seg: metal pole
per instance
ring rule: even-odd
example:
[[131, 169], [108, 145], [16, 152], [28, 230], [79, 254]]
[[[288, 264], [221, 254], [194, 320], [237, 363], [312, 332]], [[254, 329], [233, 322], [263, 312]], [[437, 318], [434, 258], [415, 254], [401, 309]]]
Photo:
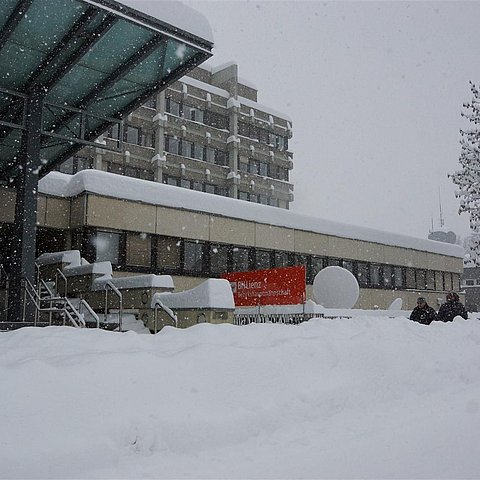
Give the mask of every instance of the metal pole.
[[11, 321], [20, 321], [34, 318], [34, 306], [32, 300], [26, 300], [25, 309], [25, 318], [22, 314], [21, 296], [22, 278], [27, 279], [33, 286], [35, 282], [36, 231], [37, 213], [38, 170], [41, 165], [40, 155], [41, 139], [42, 113], [44, 94], [39, 88], [31, 92], [26, 99], [26, 117], [25, 130], [22, 137], [19, 159], [20, 172], [16, 178], [16, 197], [14, 235], [15, 246], [12, 257], [12, 270], [11, 291], [9, 309], [9, 314]]

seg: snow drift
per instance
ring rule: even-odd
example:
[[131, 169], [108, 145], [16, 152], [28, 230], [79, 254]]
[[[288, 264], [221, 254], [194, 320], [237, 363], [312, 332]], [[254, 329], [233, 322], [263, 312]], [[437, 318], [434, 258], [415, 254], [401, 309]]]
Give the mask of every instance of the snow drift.
[[429, 478], [478, 478], [480, 467], [480, 322], [475, 320], [434, 323], [428, 327], [400, 318], [365, 317], [352, 319], [314, 320], [298, 325], [255, 324], [243, 327], [202, 324], [183, 331], [167, 327], [156, 336], [54, 327], [39, 329], [31, 328], [0, 334], [0, 478]]

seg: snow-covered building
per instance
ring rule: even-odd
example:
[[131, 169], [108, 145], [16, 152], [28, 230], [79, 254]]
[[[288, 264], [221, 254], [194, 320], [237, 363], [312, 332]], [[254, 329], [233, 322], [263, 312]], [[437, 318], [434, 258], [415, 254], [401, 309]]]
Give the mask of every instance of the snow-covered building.
[[60, 172], [72, 174], [84, 169], [91, 168], [224, 196], [288, 209], [293, 197], [293, 186], [289, 181], [289, 173], [293, 166], [293, 155], [288, 144], [292, 134], [292, 122], [288, 116], [258, 102], [257, 87], [238, 76], [238, 65], [233, 62], [216, 67], [202, 64], [163, 91], [148, 99], [142, 106], [127, 117], [121, 126], [112, 127], [104, 135], [101, 141], [112, 147], [118, 145], [118, 152], [86, 147], [59, 167]]
[[[312, 282], [317, 272], [326, 266], [339, 265], [351, 271], [360, 284], [360, 296], [356, 308], [387, 308], [395, 298], [402, 298], [405, 309], [413, 308], [419, 295], [425, 296], [434, 307], [449, 289], [459, 290], [463, 267], [463, 248], [455, 245], [347, 225], [297, 214], [291, 211], [201, 192], [183, 189], [168, 185], [89, 169], [72, 176], [53, 171], [41, 180], [39, 186], [38, 253], [72, 249], [77, 249], [85, 259], [91, 262], [110, 261], [117, 276], [135, 273], [171, 274], [177, 292], [193, 288], [208, 278], [220, 277], [227, 272], [305, 264], [307, 273], [307, 298], [312, 298]], [[0, 202], [4, 207], [0, 212], [2, 255], [7, 259], [9, 250], [16, 247], [10, 243], [14, 217], [14, 189], [2, 188], [0, 192]]]

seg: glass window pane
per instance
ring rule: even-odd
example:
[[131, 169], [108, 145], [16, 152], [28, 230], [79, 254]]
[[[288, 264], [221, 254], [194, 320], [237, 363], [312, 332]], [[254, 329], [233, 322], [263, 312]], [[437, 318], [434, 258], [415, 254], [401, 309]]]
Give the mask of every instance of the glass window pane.
[[435, 290], [435, 272], [431, 270], [428, 270], [426, 273], [426, 288], [429, 290]]
[[443, 272], [437, 271], [435, 273], [435, 290], [440, 291], [444, 291], [444, 281]]
[[255, 254], [255, 269], [261, 270], [264, 269], [270, 269], [271, 267], [271, 252], [267, 250], [256, 249]]
[[289, 265], [289, 261], [288, 254], [287, 252], [277, 251], [274, 254], [274, 266], [277, 267], [285, 267]]
[[225, 245], [210, 245], [210, 270], [212, 275], [220, 275], [228, 271], [228, 251], [229, 247]]
[[414, 289], [416, 288], [415, 275], [415, 270], [412, 268], [407, 268], [406, 271], [406, 288], [410, 289]]
[[110, 261], [114, 265], [119, 265], [119, 250], [120, 240], [121, 234], [117, 233], [105, 232], [96, 232], [93, 238], [93, 242], [95, 249], [95, 262]]
[[371, 264], [370, 267], [370, 285], [375, 288], [376, 287], [380, 287], [381, 285], [380, 267], [379, 265]]
[[201, 273], [204, 271], [203, 264], [203, 244], [199, 242], [184, 241], [184, 271], [192, 273]]
[[192, 142], [182, 140], [181, 145], [181, 154], [184, 156], [188, 157], [192, 157], [192, 150], [193, 146]]
[[426, 282], [425, 271], [423, 270], [417, 270], [416, 273], [416, 279], [417, 289], [424, 290], [426, 287]]
[[358, 261], [357, 268], [357, 280], [359, 284], [359, 286], [364, 288], [369, 286], [369, 268], [367, 263], [359, 262]]
[[392, 266], [386, 265], [384, 265], [382, 269], [383, 277], [383, 286], [386, 288], [391, 288], [393, 284], [392, 279], [393, 281], [393, 271]]
[[157, 237], [157, 265], [160, 269], [169, 271], [172, 270], [178, 271], [180, 268], [180, 262], [181, 242], [179, 239], [171, 237]]
[[234, 247], [232, 251], [232, 267], [233, 271], [239, 271], [237, 272], [249, 270], [250, 266], [249, 261], [249, 249], [241, 247]]
[[403, 268], [401, 267], [395, 267], [394, 270], [394, 286], [397, 288], [402, 288], [404, 283], [403, 278]]

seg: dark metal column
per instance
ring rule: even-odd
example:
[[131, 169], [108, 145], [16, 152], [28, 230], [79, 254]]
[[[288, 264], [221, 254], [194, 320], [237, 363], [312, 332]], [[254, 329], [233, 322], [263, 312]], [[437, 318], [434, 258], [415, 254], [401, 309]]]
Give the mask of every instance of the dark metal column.
[[[9, 320], [13, 322], [23, 321], [23, 279], [28, 279], [34, 286], [35, 280], [36, 236], [37, 210], [38, 173], [41, 164], [40, 158], [42, 115], [44, 92], [38, 89], [32, 91], [26, 100], [26, 114], [25, 131], [23, 132], [19, 163], [21, 167], [21, 173], [17, 176], [14, 236], [16, 243], [13, 248], [12, 269], [12, 280], [10, 286], [9, 311]], [[34, 315], [32, 302], [27, 302], [25, 313], [25, 321], [33, 321]]]

